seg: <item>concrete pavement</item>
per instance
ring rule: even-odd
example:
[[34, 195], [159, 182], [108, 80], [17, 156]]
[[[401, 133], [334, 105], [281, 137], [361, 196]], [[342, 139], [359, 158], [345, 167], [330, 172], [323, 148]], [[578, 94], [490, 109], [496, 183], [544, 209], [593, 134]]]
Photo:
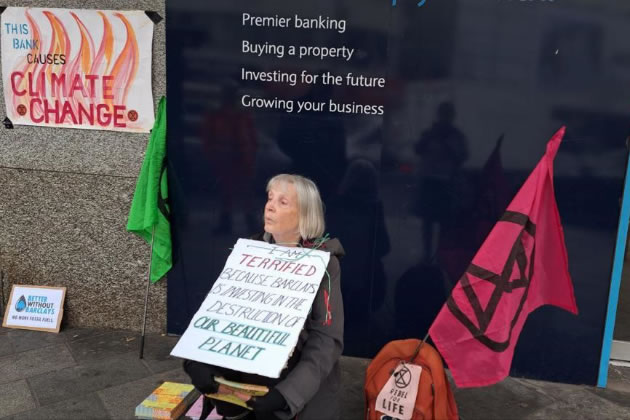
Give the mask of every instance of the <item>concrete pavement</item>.
[[[0, 419], [133, 419], [135, 406], [165, 380], [188, 382], [188, 378], [182, 370], [180, 360], [170, 357], [170, 351], [177, 341], [175, 337], [148, 335], [145, 344], [145, 359], [138, 359], [139, 336], [138, 332], [68, 328], [57, 334], [0, 328]], [[486, 419], [630, 419], [630, 368], [613, 368], [609, 389], [509, 378], [495, 386], [473, 389], [455, 389], [455, 395], [463, 420]], [[368, 360], [344, 357], [342, 361], [344, 392], [342, 396], [343, 420], [363, 419], [363, 380]]]

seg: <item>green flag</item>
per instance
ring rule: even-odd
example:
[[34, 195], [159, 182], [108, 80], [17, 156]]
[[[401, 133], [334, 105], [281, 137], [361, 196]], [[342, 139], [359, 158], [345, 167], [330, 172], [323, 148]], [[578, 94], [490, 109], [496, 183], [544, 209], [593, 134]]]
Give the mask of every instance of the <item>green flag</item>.
[[162, 97], [158, 107], [158, 111], [137, 183], [128, 219], [127, 230], [138, 235], [151, 244], [153, 234], [153, 250], [150, 271], [150, 280], [154, 283], [161, 279], [172, 267], [172, 254], [169, 215], [170, 210], [167, 203], [168, 193], [166, 166], [166, 98]]

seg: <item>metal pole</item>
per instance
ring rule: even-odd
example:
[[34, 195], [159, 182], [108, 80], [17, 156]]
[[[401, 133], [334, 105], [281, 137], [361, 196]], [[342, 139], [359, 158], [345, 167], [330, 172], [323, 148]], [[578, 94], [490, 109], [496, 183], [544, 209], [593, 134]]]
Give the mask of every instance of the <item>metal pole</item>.
[[149, 267], [149, 271], [147, 281], [147, 285], [145, 299], [143, 321], [141, 336], [139, 358], [142, 359], [143, 357], [144, 344], [146, 323], [148, 303], [149, 292], [151, 283], [151, 273], [152, 259], [154, 240], [155, 229], [155, 225], [153, 225], [151, 239], [151, 249]]
[[409, 363], [412, 363], [419, 353], [422, 346], [428, 338], [429, 336], [429, 332], [427, 332], [427, 333], [425, 336], [416, 348], [414, 353], [412, 357], [410, 358]]

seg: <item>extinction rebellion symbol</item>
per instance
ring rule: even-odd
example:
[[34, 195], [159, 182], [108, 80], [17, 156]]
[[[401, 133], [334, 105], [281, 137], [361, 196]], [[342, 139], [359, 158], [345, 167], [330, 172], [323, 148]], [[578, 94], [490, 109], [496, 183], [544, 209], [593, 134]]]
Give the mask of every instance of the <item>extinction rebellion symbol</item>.
[[[477, 322], [476, 325], [461, 309], [451, 295], [447, 301], [447, 306], [452, 313], [470, 332], [474, 338], [495, 352], [504, 352], [509, 346], [513, 330], [522, 312], [523, 307], [528, 295], [534, 264], [534, 244], [536, 227], [526, 214], [508, 211], [502, 217], [500, 222], [514, 223], [523, 227], [512, 247], [501, 273], [494, 273], [482, 267], [471, 264], [460, 279], [461, 287], [469, 302]], [[510, 330], [507, 338], [503, 340], [497, 337], [491, 338], [487, 332], [490, 324], [497, 309], [502, 302], [510, 299], [512, 292], [522, 288], [524, 290], [513, 317], [510, 321]], [[482, 280], [492, 283], [495, 287], [484, 310], [468, 276], [473, 276]], [[515, 264], [518, 268], [518, 272], [513, 276]], [[529, 259], [526, 244], [530, 244]]]
[[401, 388], [406, 388], [411, 383], [411, 379], [412, 375], [409, 369], [403, 364], [398, 372], [394, 373], [396, 387]]

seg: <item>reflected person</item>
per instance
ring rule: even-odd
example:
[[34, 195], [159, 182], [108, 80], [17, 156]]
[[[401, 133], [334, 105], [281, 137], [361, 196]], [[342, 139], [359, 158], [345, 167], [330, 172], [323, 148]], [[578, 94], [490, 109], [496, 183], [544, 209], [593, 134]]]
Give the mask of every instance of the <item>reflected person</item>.
[[[345, 172], [347, 164], [346, 137], [344, 122], [342, 117], [329, 114], [314, 112], [306, 112], [299, 115], [289, 114], [283, 117], [279, 125], [277, 134], [278, 146], [282, 152], [292, 160], [292, 170], [300, 173], [314, 180], [318, 186], [322, 197], [325, 201], [337, 190], [339, 182]], [[333, 97], [333, 87], [329, 85], [313, 85], [307, 94], [297, 100], [301, 101], [326, 102]]]
[[211, 171], [217, 181], [217, 186], [220, 199], [220, 210], [219, 221], [213, 233], [218, 234], [229, 234], [232, 230], [232, 225], [235, 211], [240, 208], [244, 213], [249, 230], [259, 226], [252, 211], [251, 194], [254, 177], [256, 155], [258, 147], [256, 130], [251, 112], [240, 107], [237, 100], [238, 94], [238, 87], [233, 81], [226, 81], [221, 89], [220, 107], [205, 116], [201, 128], [200, 137], [203, 142], [203, 149]]
[[338, 193], [327, 205], [327, 217], [329, 230], [343, 241], [347, 249], [352, 251], [342, 262], [346, 280], [342, 285], [342, 292], [345, 298], [345, 315], [346, 321], [345, 348], [347, 353], [355, 356], [372, 357], [379, 348], [371, 348], [371, 339], [374, 335], [374, 326], [369, 320], [382, 305], [386, 295], [386, 275], [382, 259], [390, 252], [390, 241], [386, 225], [382, 200], [379, 195], [377, 168], [367, 159], [357, 159], [351, 162], [340, 184]]
[[461, 167], [468, 157], [468, 150], [466, 136], [454, 125], [455, 113], [454, 105], [450, 102], [445, 102], [439, 105], [436, 120], [429, 129], [423, 132], [420, 139], [415, 145], [415, 151], [420, 157], [419, 177], [419, 193], [416, 204], [416, 210], [423, 221], [423, 247], [425, 262], [429, 262], [433, 259], [440, 225], [446, 222], [452, 217], [455, 202], [454, 181], [459, 172]]

